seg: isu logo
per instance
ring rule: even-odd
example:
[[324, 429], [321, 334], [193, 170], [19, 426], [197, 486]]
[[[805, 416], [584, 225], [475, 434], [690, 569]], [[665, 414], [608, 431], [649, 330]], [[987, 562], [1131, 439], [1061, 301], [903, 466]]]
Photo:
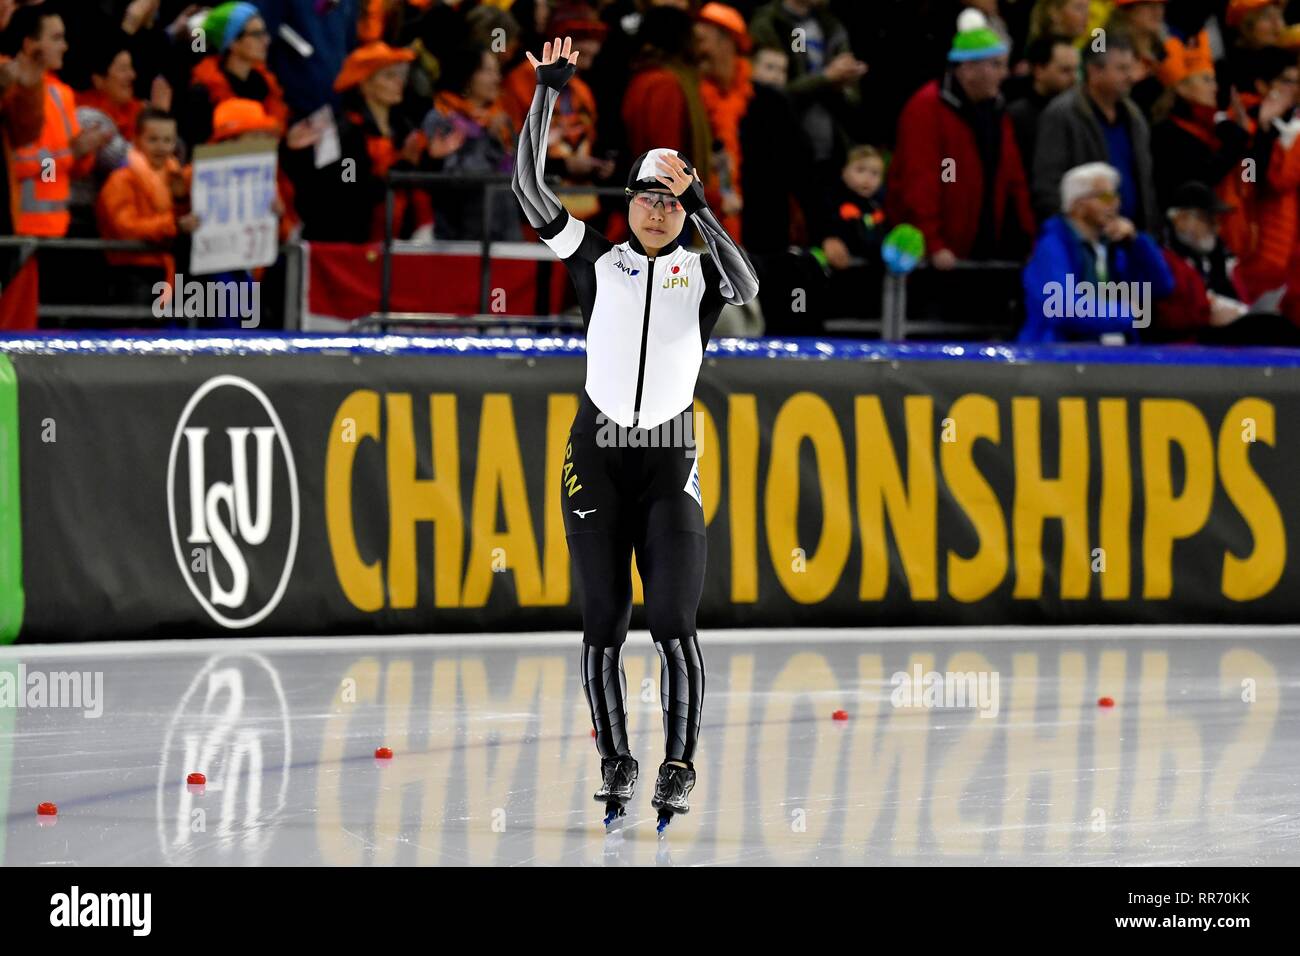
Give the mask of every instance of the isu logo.
[[[195, 674], [166, 727], [156, 786], [155, 826], [164, 862], [170, 865], [219, 864], [260, 865], [277, 831], [273, 823], [286, 806], [292, 760], [289, 708], [280, 676], [266, 656], [253, 654], [215, 655]], [[200, 769], [207, 778], [202, 790], [186, 785], [187, 773]]]
[[281, 420], [263, 392], [245, 379], [222, 374], [207, 381], [193, 395], [182, 412], [173, 437], [168, 464], [168, 513], [174, 554], [189, 590], [215, 622], [232, 629], [254, 626], [272, 612], [283, 596], [293, 567], [299, 531], [299, 498], [294, 460]]

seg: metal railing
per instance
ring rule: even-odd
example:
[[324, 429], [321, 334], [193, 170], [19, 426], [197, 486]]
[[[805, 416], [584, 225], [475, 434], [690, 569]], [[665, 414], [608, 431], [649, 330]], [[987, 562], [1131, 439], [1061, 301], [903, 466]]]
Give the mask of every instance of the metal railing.
[[[44, 250], [56, 252], [94, 252], [103, 253], [170, 252], [169, 246], [133, 240], [115, 240], [89, 237], [63, 238], [0, 236], [0, 249], [17, 249], [19, 267], [34, 254]], [[142, 304], [119, 304], [38, 303], [37, 319], [66, 319], [124, 323], [142, 321], [155, 325], [160, 321], [151, 306]], [[300, 328], [302, 246], [295, 242], [287, 242], [280, 247], [280, 255], [284, 258], [286, 272], [283, 310], [284, 328], [289, 329]], [[187, 321], [188, 328], [195, 329], [201, 316], [190, 316]], [[185, 272], [178, 262], [178, 272]]]
[[910, 274], [898, 275], [887, 272], [884, 281], [882, 311], [882, 339], [886, 341], [904, 341], [917, 335], [947, 337], [976, 334], [986, 338], [990, 332], [1010, 332], [1018, 329], [1023, 323], [1023, 316], [1016, 315], [1013, 322], [984, 321], [967, 323], [928, 319], [912, 319], [907, 315], [910, 284], [915, 276], [938, 278], [950, 273], [965, 274], [977, 273], [988, 274], [1018, 274], [1024, 269], [1021, 263], [994, 260], [978, 262], [959, 260], [949, 273], [937, 269], [927, 263]]
[[[502, 193], [512, 194], [506, 201], [513, 205], [512, 178], [503, 174], [445, 173], [396, 171], [387, 174], [385, 195], [385, 224], [379, 309], [369, 320], [382, 323], [397, 314], [390, 312], [392, 279], [391, 275], [394, 241], [395, 188], [406, 186], [429, 186], [444, 185], [459, 189], [479, 188], [482, 201], [479, 246], [480, 263], [478, 308], [480, 316], [488, 316], [491, 293], [491, 251], [494, 243], [505, 241], [492, 239], [493, 213], [498, 196]], [[553, 181], [549, 186], [556, 195], [570, 194], [623, 197], [623, 188], [564, 185]], [[504, 316], [494, 315], [488, 321], [500, 324]], [[443, 244], [435, 242], [426, 248], [437, 250]], [[539, 250], [539, 261], [550, 258]], [[431, 316], [429, 321], [441, 321], [438, 317]], [[410, 313], [405, 313], [409, 322], [412, 317]]]
[[[508, 241], [492, 239], [493, 210], [497, 201], [515, 202], [499, 196], [511, 192], [511, 177], [498, 174], [473, 175], [400, 171], [389, 174], [385, 197], [385, 229], [378, 311], [354, 323], [358, 331], [381, 330], [396, 325], [470, 327], [482, 333], [534, 330], [570, 332], [581, 327], [581, 319], [564, 315], [543, 316], [491, 313], [490, 309], [492, 249]], [[391, 310], [393, 256], [398, 252], [418, 249], [443, 250], [476, 246], [479, 254], [479, 288], [478, 315], [471, 316]], [[442, 239], [431, 244], [401, 243], [400, 251], [394, 236], [395, 188], [441, 184], [460, 189], [478, 188], [482, 194], [481, 236], [468, 242]], [[911, 277], [885, 274], [879, 317], [829, 319], [826, 324], [829, 331], [880, 337], [883, 341], [902, 341], [914, 336], [987, 335], [1019, 327], [1020, 316], [1012, 323], [960, 323], [909, 318], [907, 314]], [[165, 252], [167, 247], [144, 242], [95, 238], [43, 238], [0, 235], [0, 249], [17, 249], [20, 264], [39, 249], [60, 252]], [[40, 303], [37, 318], [121, 323], [142, 322], [155, 325], [159, 320], [149, 305], [95, 302], [83, 303]], [[303, 244], [291, 240], [280, 247], [285, 264], [284, 328], [301, 328]], [[572, 194], [623, 197], [622, 188], [551, 185], [556, 194]], [[1005, 262], [960, 262], [957, 272], [1021, 270], [1020, 264]], [[525, 244], [532, 253], [520, 251], [521, 243], [513, 242], [512, 256], [552, 262], [552, 253], [539, 243]], [[927, 277], [943, 274], [925, 265], [914, 274]], [[189, 317], [188, 326], [196, 329], [199, 317]]]
[[[37, 250], [120, 252], [159, 252], [159, 246], [140, 241], [110, 240], [87, 238], [41, 238], [22, 236], [0, 236], [0, 249], [18, 249], [17, 266], [21, 267]], [[152, 310], [147, 306], [114, 304], [60, 305], [38, 304], [38, 319], [60, 317], [112, 321], [145, 318], [153, 319]]]
[[[560, 317], [510, 316], [490, 313], [492, 247], [504, 241], [492, 239], [493, 211], [498, 194], [512, 192], [512, 178], [502, 174], [476, 174], [394, 171], [386, 177], [385, 202], [385, 229], [382, 250], [381, 286], [378, 310], [356, 324], [361, 328], [384, 328], [394, 324], [409, 325], [432, 324], [487, 325], [518, 328], [557, 324], [575, 326], [578, 322]], [[392, 263], [396, 242], [394, 235], [395, 191], [399, 188], [444, 185], [460, 190], [479, 189], [482, 201], [480, 235], [475, 241], [479, 249], [479, 285], [478, 316], [459, 316], [391, 311]], [[1012, 331], [1022, 323], [1019, 315], [1013, 323], [982, 322], [976, 323], [908, 319], [907, 313], [910, 277], [885, 274], [879, 318], [837, 318], [826, 321], [828, 329], [860, 334], [878, 335], [884, 341], [904, 341], [911, 335], [948, 336]], [[558, 195], [573, 194], [624, 197], [623, 188], [565, 185], [552, 181], [549, 187]], [[1018, 272], [1024, 267], [1019, 263], [999, 261], [979, 262], [960, 261], [954, 272]], [[403, 249], [446, 249], [451, 239], [431, 243], [402, 243]], [[927, 265], [917, 270], [923, 276], [944, 274]], [[536, 258], [540, 261], [550, 261], [550, 253], [539, 245]]]

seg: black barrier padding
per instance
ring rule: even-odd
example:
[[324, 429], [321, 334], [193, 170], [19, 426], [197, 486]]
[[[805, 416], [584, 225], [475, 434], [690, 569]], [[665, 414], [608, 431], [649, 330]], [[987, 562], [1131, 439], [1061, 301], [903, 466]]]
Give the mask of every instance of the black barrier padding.
[[[1300, 576], [1286, 546], [1300, 503], [1295, 481], [1300, 373], [1292, 369], [943, 362], [827, 362], [708, 359], [696, 394], [714, 428], [700, 460], [710, 544], [701, 627], [992, 623], [1289, 622], [1300, 616]], [[580, 627], [559, 516], [559, 466], [584, 372], [579, 358], [302, 355], [157, 357], [18, 356], [26, 616], [22, 641], [229, 634], [505, 631]], [[261, 402], [242, 384], [213, 385], [219, 376], [233, 376], [259, 389], [279, 417], [298, 478], [299, 526], [293, 566], [274, 608], [291, 536], [290, 482], [277, 435], [272, 441], [271, 516], [263, 528], [257, 494], [258, 429], [275, 429]], [[1057, 478], [1064, 451], [1086, 473], [1085, 500], [1067, 556], [1065, 522], [1024, 518], [1057, 491], [1032, 492], [1032, 461], [1046, 480]], [[415, 462], [408, 479], [433, 480], [437, 435], [437, 477], [453, 492], [412, 485], [414, 513], [443, 514], [439, 522], [396, 517], [389, 463]], [[206, 384], [186, 427], [204, 429], [204, 480], [190, 485], [190, 438], [175, 439], [184, 409]], [[883, 532], [871, 532], [873, 476], [888, 475], [896, 460], [904, 494], [882, 506]], [[501, 529], [510, 514], [516, 537], [494, 541], [470, 531], [475, 515]], [[873, 593], [879, 561], [865, 560], [884, 534], [888, 559], [883, 596]], [[246, 429], [244, 480], [232, 472], [232, 429]], [[331, 450], [356, 455], [330, 484], [326, 464]], [[213, 595], [237, 591], [239, 563], [248, 569], [246, 592], [222, 605]], [[877, 401], [890, 441], [870, 437]], [[377, 439], [365, 435], [366, 404], [377, 410]], [[167, 461], [177, 440], [176, 476], [169, 490]], [[349, 443], [340, 437], [349, 417], [358, 432]], [[909, 414], [920, 444], [909, 456]], [[933, 499], [924, 498], [926, 471], [934, 472]], [[169, 523], [169, 497], [179, 524], [175, 543]]]

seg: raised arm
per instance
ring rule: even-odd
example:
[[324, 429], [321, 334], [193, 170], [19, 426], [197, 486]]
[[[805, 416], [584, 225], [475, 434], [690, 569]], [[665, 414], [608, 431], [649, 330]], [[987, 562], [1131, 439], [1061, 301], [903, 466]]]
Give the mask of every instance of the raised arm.
[[545, 244], [572, 268], [576, 262], [593, 263], [611, 247], [611, 243], [597, 231], [588, 228], [582, 220], [572, 217], [545, 183], [549, 125], [553, 108], [562, 88], [575, 73], [578, 51], [571, 51], [571, 37], [544, 44], [543, 60], [539, 62], [529, 51], [528, 56], [537, 73], [537, 88], [519, 140], [512, 186], [530, 224]]
[[660, 174], [657, 178], [679, 197], [686, 212], [702, 237], [718, 270], [718, 291], [722, 299], [731, 304], [744, 305], [757, 296], [759, 285], [758, 277], [748, 257], [721, 225], [707, 204], [699, 178], [675, 155], [663, 155], [658, 160]]
[[699, 208], [692, 210], [692, 200], [683, 197], [685, 207], [708, 247], [719, 272], [719, 290], [723, 299], [731, 304], [743, 305], [758, 296], [759, 280], [752, 264], [743, 249], [732, 240], [705, 202], [702, 189], [697, 182], [688, 192], [688, 196], [698, 191]]
[[561, 219], [566, 210], [545, 182], [545, 167], [548, 149], [548, 135], [553, 108], [561, 90], [576, 71], [577, 51], [571, 51], [571, 39], [566, 38], [562, 47], [559, 40], [544, 45], [541, 63], [530, 52], [526, 55], [536, 70], [537, 84], [532, 102], [519, 138], [512, 188], [531, 227], [539, 231]]

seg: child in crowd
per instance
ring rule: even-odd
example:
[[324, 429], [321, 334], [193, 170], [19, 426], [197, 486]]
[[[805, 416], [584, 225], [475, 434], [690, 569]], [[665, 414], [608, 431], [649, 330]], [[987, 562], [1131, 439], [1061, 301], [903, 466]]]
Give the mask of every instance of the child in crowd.
[[862, 145], [851, 148], [841, 172], [841, 180], [832, 194], [830, 234], [822, 246], [824, 264], [835, 270], [847, 269], [853, 259], [866, 260], [872, 264], [879, 264], [885, 217], [881, 200], [885, 166], [882, 154], [874, 146]]
[[[184, 172], [175, 155], [178, 138], [176, 119], [156, 108], [146, 107], [140, 111], [136, 120], [134, 144], [128, 151], [126, 163], [107, 178], [98, 197], [96, 209], [101, 235], [108, 239], [167, 243], [182, 234], [192, 233], [198, 227], [198, 218], [191, 212], [180, 212], [176, 200], [188, 193]], [[171, 286], [175, 276], [175, 260], [172, 250], [161, 248], [150, 252], [110, 252], [105, 255], [115, 268], [112, 274], [117, 284], [118, 300], [137, 304], [152, 302], [154, 285], [162, 280]]]
[[874, 146], [858, 145], [849, 150], [841, 172], [841, 177], [831, 194], [830, 208], [827, 217], [827, 236], [813, 254], [829, 274], [826, 318], [875, 316], [880, 310], [883, 275], [881, 248], [886, 229], [882, 199], [885, 165], [883, 155]]

